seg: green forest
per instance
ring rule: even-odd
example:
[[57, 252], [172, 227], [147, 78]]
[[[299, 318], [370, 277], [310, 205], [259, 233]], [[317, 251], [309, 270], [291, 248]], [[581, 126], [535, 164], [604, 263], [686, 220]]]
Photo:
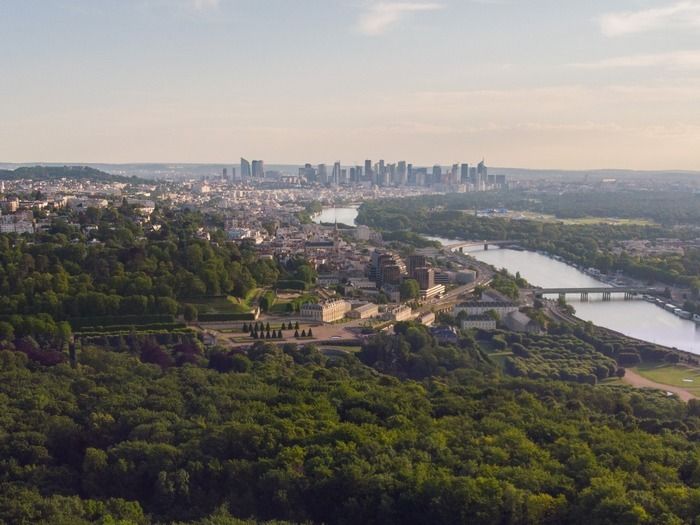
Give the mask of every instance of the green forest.
[[148, 225], [140, 224], [132, 207], [124, 205], [118, 208], [103, 209], [90, 208], [74, 217], [62, 217], [54, 220], [51, 230], [32, 239], [0, 234], [0, 341], [11, 342], [17, 340], [35, 349], [61, 351], [74, 330], [99, 331], [102, 326], [121, 326], [123, 331], [134, 325], [150, 328], [172, 328], [176, 316], [183, 314], [190, 320], [197, 319], [197, 301], [226, 295], [242, 298], [258, 287], [273, 287], [280, 283], [297, 282], [305, 286], [315, 278], [315, 271], [302, 260], [290, 260], [285, 264], [258, 258], [251, 246], [223, 242], [223, 233], [218, 229], [214, 243], [200, 238], [195, 234], [204, 224], [216, 224], [217, 218], [190, 211], [157, 210]]
[[652, 191], [632, 189], [615, 189], [615, 191], [600, 189], [582, 189], [574, 187], [573, 191], [554, 192], [550, 190], [524, 189], [423, 196], [417, 200], [430, 207], [443, 207], [450, 210], [465, 210], [503, 208], [552, 215], [561, 219], [574, 219], [590, 217], [638, 219], [647, 219], [665, 226], [696, 224], [700, 223], [700, 194], [674, 189], [659, 189]]
[[0, 169], [0, 180], [21, 180], [25, 179], [38, 180], [53, 180], [67, 178], [79, 181], [110, 182], [133, 183], [153, 183], [149, 181], [135, 177], [129, 177], [110, 174], [97, 169], [84, 166], [29, 166], [27, 167], [20, 167], [13, 170]]
[[[256, 345], [245, 355], [214, 349], [178, 366], [146, 363], [132, 350], [116, 352], [87, 347], [80, 351], [75, 364], [42, 365], [13, 350], [0, 351], [0, 451], [0, 520], [6, 523], [53, 524], [239, 523], [243, 520], [305, 523], [665, 524], [692, 523], [700, 514], [700, 403], [684, 404], [659, 392], [634, 391], [627, 387], [504, 373], [490, 354], [495, 342], [466, 336], [455, 346], [438, 344], [423, 327], [402, 323], [396, 336], [375, 336], [357, 356], [328, 358], [313, 347]], [[600, 375], [616, 370], [615, 362], [600, 354]], [[506, 339], [500, 339], [519, 353], [529, 342]], [[571, 333], [565, 347], [588, 346]]]

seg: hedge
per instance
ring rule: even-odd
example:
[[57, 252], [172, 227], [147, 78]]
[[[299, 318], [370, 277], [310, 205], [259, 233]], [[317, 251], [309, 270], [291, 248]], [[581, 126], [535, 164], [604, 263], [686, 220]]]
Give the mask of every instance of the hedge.
[[299, 290], [304, 291], [308, 289], [308, 286], [306, 282], [301, 280], [279, 280], [276, 285], [276, 289], [282, 289]]
[[248, 320], [255, 320], [255, 314], [251, 312], [247, 313], [231, 313], [203, 314], [199, 314], [198, 321], [203, 322], [235, 321]]
[[97, 326], [84, 326], [75, 332], [77, 333], [108, 333], [138, 331], [173, 331], [185, 329], [186, 325], [182, 323], [153, 323], [155, 324], [139, 325], [119, 325]]
[[126, 315], [124, 316], [112, 316], [90, 317], [84, 317], [69, 319], [69, 322], [73, 330], [78, 330], [84, 327], [97, 327], [112, 326], [116, 325], [121, 326], [141, 325], [162, 324], [171, 324], [175, 322], [175, 317], [171, 315]]

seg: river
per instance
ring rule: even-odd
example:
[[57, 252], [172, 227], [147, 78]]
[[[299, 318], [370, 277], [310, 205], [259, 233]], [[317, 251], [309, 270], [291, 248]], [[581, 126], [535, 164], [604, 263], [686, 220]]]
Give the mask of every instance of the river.
[[[625, 334], [631, 337], [700, 354], [700, 327], [691, 321], [681, 319], [657, 306], [642, 300], [625, 301], [621, 298], [603, 302], [601, 297], [592, 294], [589, 301], [583, 302], [575, 295], [568, 296], [567, 301], [575, 308], [577, 317], [593, 323]], [[534, 252], [492, 248], [486, 251], [482, 249], [469, 250], [469, 254], [477, 259], [499, 268], [504, 268], [514, 275], [517, 271], [533, 285], [543, 287], [597, 287], [606, 285], [571, 266], [541, 254]], [[357, 207], [340, 207], [327, 209], [313, 219], [317, 222], [335, 222], [354, 225], [357, 214]], [[434, 237], [428, 237], [444, 244], [455, 243], [460, 241]]]
[[340, 224], [345, 224], [351, 226], [355, 226], [355, 220], [358, 214], [358, 206], [352, 206], [350, 207], [324, 208], [321, 213], [313, 217], [313, 221], [317, 223], [332, 223], [336, 222]]
[[[640, 299], [626, 301], [620, 296], [613, 296], [612, 301], [603, 301], [601, 295], [591, 294], [589, 301], [581, 301], [578, 295], [572, 294], [567, 296], [567, 302], [575, 308], [577, 317], [635, 338], [700, 354], [700, 327], [692, 321], [682, 319], [660, 307]], [[517, 272], [532, 285], [542, 287], [599, 287], [607, 285], [573, 267], [544, 255], [535, 252], [504, 249], [493, 247], [489, 250], [477, 249], [467, 251], [470, 255], [497, 268], [504, 268], [513, 274]]]

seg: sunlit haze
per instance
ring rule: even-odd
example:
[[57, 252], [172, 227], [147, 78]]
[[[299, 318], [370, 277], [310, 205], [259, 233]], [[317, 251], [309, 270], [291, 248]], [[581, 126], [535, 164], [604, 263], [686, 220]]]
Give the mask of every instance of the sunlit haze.
[[0, 66], [4, 75], [0, 87], [0, 162], [236, 162], [240, 155], [273, 163], [333, 162], [359, 164], [366, 158], [407, 159], [420, 166], [485, 158], [491, 165], [530, 168], [700, 169], [700, 0], [620, 0], [616, 1], [500, 0], [371, 1], [363, 0], [5, 0], [0, 3]]

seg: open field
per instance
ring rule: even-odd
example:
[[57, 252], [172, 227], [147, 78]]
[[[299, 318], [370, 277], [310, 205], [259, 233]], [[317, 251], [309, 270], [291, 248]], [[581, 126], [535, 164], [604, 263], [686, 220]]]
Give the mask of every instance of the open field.
[[261, 293], [263, 289], [257, 288], [250, 291], [243, 299], [230, 296], [206, 297], [188, 299], [184, 301], [195, 306], [200, 314], [237, 314], [250, 312]]
[[[557, 223], [561, 223], [569, 225], [586, 225], [601, 224], [624, 225], [655, 225], [655, 222], [647, 219], [635, 218], [594, 217], [570, 218], [559, 218], [553, 215], [529, 211], [508, 210], [507, 213], [494, 214], [493, 217], [522, 220], [526, 220]], [[463, 210], [464, 213], [474, 214], [474, 210]]]
[[700, 395], [700, 369], [688, 367], [683, 365], [663, 364], [641, 364], [632, 370], [644, 378], [661, 384], [681, 388], [696, 395]]

